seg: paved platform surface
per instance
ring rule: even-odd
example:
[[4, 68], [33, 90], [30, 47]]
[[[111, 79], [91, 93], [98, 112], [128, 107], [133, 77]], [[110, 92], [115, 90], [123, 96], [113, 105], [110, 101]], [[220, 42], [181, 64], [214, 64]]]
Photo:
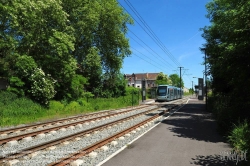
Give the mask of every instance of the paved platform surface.
[[133, 143], [127, 148], [102, 165], [105, 166], [174, 166], [185, 166], [189, 165], [194, 166], [198, 165], [207, 166], [235, 165], [235, 162], [227, 160], [223, 157], [226, 152], [230, 152], [231, 149], [228, 144], [224, 142], [223, 138], [216, 132], [216, 122], [212, 119], [211, 114], [205, 111], [205, 105], [204, 101], [200, 101], [195, 98], [191, 98], [188, 103], [178, 111], [176, 112], [142, 137]]

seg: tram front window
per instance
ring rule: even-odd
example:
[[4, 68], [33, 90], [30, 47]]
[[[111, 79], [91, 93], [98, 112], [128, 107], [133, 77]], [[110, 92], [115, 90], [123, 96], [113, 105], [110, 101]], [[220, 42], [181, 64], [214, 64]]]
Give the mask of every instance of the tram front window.
[[167, 91], [167, 87], [158, 87], [157, 92], [158, 96], [166, 96]]

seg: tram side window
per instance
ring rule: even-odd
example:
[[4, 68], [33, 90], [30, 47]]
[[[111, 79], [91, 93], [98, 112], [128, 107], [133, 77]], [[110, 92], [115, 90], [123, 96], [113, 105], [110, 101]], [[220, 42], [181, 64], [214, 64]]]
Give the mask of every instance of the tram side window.
[[173, 95], [173, 89], [169, 89], [170, 91], [170, 95]]

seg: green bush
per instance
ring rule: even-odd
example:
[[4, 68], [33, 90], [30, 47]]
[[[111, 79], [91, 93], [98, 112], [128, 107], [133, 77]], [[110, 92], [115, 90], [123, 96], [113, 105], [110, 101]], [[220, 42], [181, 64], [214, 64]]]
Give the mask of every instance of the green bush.
[[63, 105], [60, 101], [56, 101], [52, 100], [54, 101], [50, 101], [49, 108], [50, 111], [60, 112], [60, 111], [64, 110], [64, 103]]
[[238, 164], [242, 165], [250, 165], [250, 159], [249, 161], [250, 155], [249, 153], [250, 149], [250, 126], [247, 120], [246, 119], [243, 123], [239, 122], [238, 123], [237, 125], [234, 124], [233, 128], [230, 132], [228, 137], [229, 143], [233, 146], [233, 150], [240, 155], [243, 153], [246, 153], [246, 160], [243, 161]]
[[68, 105], [65, 106], [65, 111], [70, 112], [75, 112], [81, 109], [81, 105], [77, 102], [75, 101], [70, 102]]
[[235, 151], [249, 151], [250, 149], [250, 127], [246, 119], [243, 123], [238, 122], [238, 125], [236, 125], [234, 124], [233, 128], [228, 137], [229, 141], [232, 145]]
[[210, 112], [212, 112], [214, 116], [217, 121], [218, 126], [218, 130], [221, 134], [226, 135], [228, 135], [229, 130], [230, 132], [230, 128], [229, 126], [237, 121], [238, 120], [234, 118], [239, 116], [237, 114], [237, 113], [230, 105], [230, 97], [223, 95], [217, 95], [213, 96], [209, 96], [208, 99], [208, 106], [209, 110], [213, 110]]
[[7, 102], [6, 101], [6, 105], [1, 106], [1, 113], [0, 124], [1, 126], [16, 125], [22, 123], [28, 123], [36, 121], [39, 117], [41, 117], [45, 110], [42, 106], [25, 97], [20, 97], [22, 98], [16, 98]]
[[141, 89], [132, 87], [127, 87], [126, 90], [126, 96], [133, 94], [139, 94], [137, 93], [141, 91]]
[[7, 105], [11, 103], [16, 99], [19, 97], [14, 93], [9, 91], [3, 90], [1, 90], [0, 93], [0, 102], [1, 100], [0, 104]]

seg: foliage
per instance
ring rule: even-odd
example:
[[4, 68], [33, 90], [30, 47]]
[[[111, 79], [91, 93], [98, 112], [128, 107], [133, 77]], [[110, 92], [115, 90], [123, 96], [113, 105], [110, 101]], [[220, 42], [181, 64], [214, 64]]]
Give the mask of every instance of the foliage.
[[86, 87], [86, 90], [92, 92], [93, 92], [97, 97], [98, 93], [102, 87], [101, 78], [102, 74], [101, 59], [100, 55], [98, 55], [98, 49], [94, 47], [90, 48], [88, 53], [84, 59], [81, 63], [82, 71], [83, 69], [82, 73], [88, 80], [89, 86]]
[[[1, 13], [0, 22], [2, 23], [0, 27], [0, 38], [1, 42], [0, 47], [0, 63], [1, 71], [9, 74], [2, 74], [9, 79], [16, 76], [25, 83], [25, 95], [31, 96], [36, 100], [41, 101], [41, 98], [45, 97], [41, 103], [46, 104], [49, 98], [54, 96], [54, 88], [56, 89], [58, 98], [64, 96], [69, 88], [64, 88], [70, 85], [72, 76], [73, 76], [77, 67], [74, 59], [69, 52], [74, 50], [74, 43], [73, 28], [69, 26], [67, 18], [68, 14], [64, 11], [62, 9], [60, 0], [53, 0], [55, 1], [46, 0], [42, 1], [26, 0], [20, 1], [14, 0], [12, 1], [5, 1], [5, 4], [1, 3], [0, 5]], [[52, 89], [52, 80], [58, 80], [57, 84]], [[16, 81], [11, 85], [16, 85]], [[19, 89], [18, 87], [10, 87], [13, 88]], [[37, 88], [42, 85], [41, 89]], [[31, 93], [26, 93], [28, 91]]]
[[13, 76], [11, 76], [9, 82], [10, 82], [10, 86], [7, 88], [8, 91], [13, 92], [20, 96], [24, 96], [24, 92], [23, 87], [25, 84], [22, 80], [17, 77]]
[[171, 82], [168, 78], [168, 76], [161, 72], [157, 75], [156, 82], [156, 84], [159, 85], [170, 84]]
[[[20, 95], [25, 95], [41, 101], [38, 97], [47, 98], [41, 103], [46, 103], [48, 99], [52, 97], [55, 91], [54, 99], [59, 100], [71, 100], [82, 96], [82, 88], [79, 86], [85, 86], [85, 90], [92, 93], [96, 96], [104, 96], [108, 97], [124, 95], [125, 91], [118, 72], [122, 66], [123, 59], [131, 54], [129, 47], [129, 42], [125, 35], [128, 31], [127, 24], [132, 24], [133, 22], [131, 18], [116, 1], [104, 0], [52, 0], [45, 0], [41, 1], [29, 0], [15, 0], [11, 1], [1, 1], [0, 6], [0, 75], [10, 80], [10, 85], [9, 90], [17, 93]], [[52, 90], [52, 83], [54, 79], [56, 82], [53, 86], [54, 90]], [[39, 90], [38, 86], [43, 86], [43, 90]], [[45, 75], [39, 74], [39, 70]], [[37, 79], [43, 80], [39, 83]], [[35, 91], [30, 87], [35, 87]], [[87, 78], [83, 81], [83, 77]], [[107, 84], [107, 81], [112, 82]], [[89, 81], [88, 87], [87, 80]]]
[[57, 101], [53, 100], [49, 102], [49, 107], [45, 108], [29, 99], [24, 97], [18, 98], [16, 94], [6, 91], [0, 91], [0, 99], [4, 102], [0, 102], [0, 109], [1, 107], [0, 116], [1, 116], [0, 121], [0, 126], [16, 125], [20, 124], [29, 123], [40, 121], [46, 121], [69, 116], [74, 115], [101, 110], [114, 109], [125, 107], [133, 105], [137, 105], [139, 103], [138, 99], [139, 99], [138, 95], [134, 94], [133, 98], [131, 93], [130, 94], [116, 98], [90, 98], [87, 103], [85, 98], [80, 98], [76, 101], [72, 101], [68, 103], [64, 103]]
[[14, 92], [19, 95], [23, 96], [25, 93], [25, 95], [30, 97], [40, 103], [40, 104], [47, 105], [49, 100], [54, 97], [55, 93], [54, 86], [55, 81], [51, 78], [49, 74], [45, 74], [42, 69], [38, 68], [37, 65], [34, 60], [31, 56], [23, 55], [24, 56], [19, 56], [16, 58], [16, 62], [13, 66], [14, 72], [11, 74], [14, 75], [10, 77], [10, 86], [7, 90]]
[[243, 123], [238, 122], [238, 125], [236, 125], [234, 124], [233, 128], [230, 133], [230, 135], [228, 137], [229, 141], [233, 146], [235, 151], [249, 151], [250, 149], [250, 127], [246, 119]]
[[[180, 79], [179, 75], [175, 74], [171, 74], [170, 76], [169, 74], [169, 78], [171, 81], [173, 86], [180, 87]], [[182, 79], [181, 80], [181, 87], [184, 87], [184, 83]]]
[[141, 89], [133, 87], [126, 87], [126, 95], [134, 94], [138, 94], [141, 90]]
[[4, 105], [12, 104], [11, 103], [12, 101], [18, 98], [18, 96], [14, 93], [8, 91], [0, 90], [0, 100], [1, 102], [0, 103]]
[[47, 105], [50, 99], [53, 98], [56, 92], [54, 89], [54, 85], [55, 81], [49, 76], [51, 75], [45, 75], [45, 74], [41, 69], [37, 68], [36, 67], [33, 73], [29, 78], [29, 80], [31, 83], [31, 89], [27, 91], [30, 93], [30, 96], [40, 103], [46, 105]]
[[194, 93], [194, 89], [192, 88], [190, 88], [189, 91], [190, 94], [193, 94]]
[[215, 99], [214, 111], [218, 120], [219, 126], [228, 131], [228, 124], [235, 123], [238, 118], [243, 119], [250, 119], [250, 113], [249, 109], [250, 103], [250, 97], [249, 93], [250, 89], [250, 57], [249, 46], [250, 42], [248, 37], [250, 34], [249, 27], [250, 7], [250, 1], [232, 0], [214, 0], [206, 5], [208, 11], [207, 18], [211, 20], [211, 25], [203, 28], [203, 36], [206, 42], [201, 49], [207, 55], [208, 69], [209, 69], [207, 74], [211, 75], [211, 85]]
[[116, 73], [116, 74], [105, 73], [103, 76], [103, 87], [102, 92], [100, 96], [103, 97], [108, 97], [106, 98], [115, 97], [124, 96], [126, 92], [126, 81], [121, 73], [117, 72]]
[[0, 126], [12, 125], [16, 125], [24, 123], [28, 123], [37, 121], [44, 113], [46, 110], [46, 109], [42, 107], [42, 106], [36, 103], [31, 100], [24, 97], [19, 98], [13, 97], [13, 93], [9, 92], [2, 92], [1, 91], [0, 96], [9, 96], [9, 97], [6, 101], [5, 99], [5, 104], [3, 105], [0, 104], [1, 108], [1, 112], [0, 110], [1, 115], [0, 122]]
[[79, 0], [75, 1], [63, 0], [62, 3], [63, 8], [69, 15], [70, 24], [75, 30], [74, 36], [75, 38], [75, 49], [72, 53], [79, 65], [78, 73], [89, 79], [89, 84], [86, 88], [86, 90], [92, 92], [97, 97], [109, 97], [122, 95], [125, 89], [121, 87], [120, 83], [119, 71], [122, 66], [122, 62], [125, 57], [131, 54], [128, 41], [125, 35], [128, 31], [127, 24], [132, 24], [133, 22], [130, 16], [118, 5], [117, 1], [103, 0], [102, 1], [98, 0]]
[[87, 79], [84, 77], [80, 75], [75, 75], [72, 79], [70, 90], [70, 92], [69, 90], [71, 100], [75, 100], [84, 96], [84, 85], [88, 84], [87, 83]]
[[206, 42], [201, 49], [207, 56], [208, 69], [207, 74], [211, 74], [211, 87], [213, 91], [213, 111], [218, 121], [220, 130], [229, 131], [229, 124], [236, 123], [236, 119], [250, 119], [250, 113], [249, 109], [250, 103], [250, 97], [249, 93], [250, 89], [250, 57], [249, 46], [250, 42], [248, 37], [250, 34], [249, 27], [250, 7], [250, 1], [234, 0], [215, 0], [210, 2], [206, 5], [208, 13], [207, 16], [211, 21], [211, 25], [203, 28], [203, 37], [206, 41]]

